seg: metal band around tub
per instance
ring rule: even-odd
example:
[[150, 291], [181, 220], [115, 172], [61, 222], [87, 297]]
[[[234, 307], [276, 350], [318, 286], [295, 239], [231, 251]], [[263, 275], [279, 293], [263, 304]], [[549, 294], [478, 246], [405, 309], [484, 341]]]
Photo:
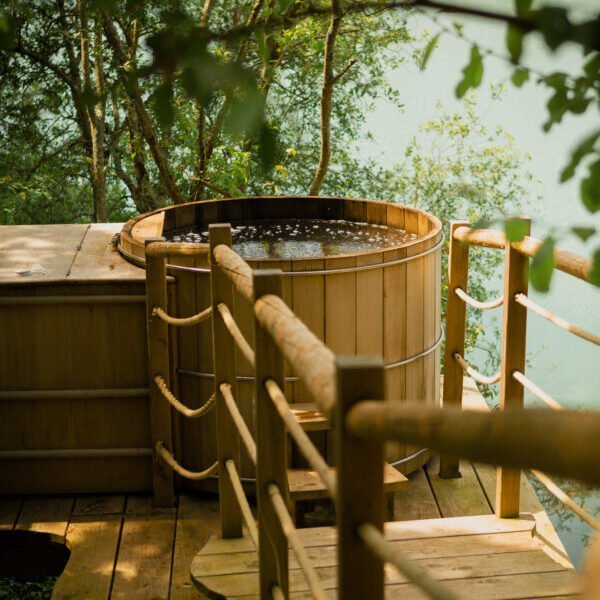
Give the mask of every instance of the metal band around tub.
[[[283, 273], [284, 277], [290, 276], [325, 275], [356, 272], [385, 268], [409, 262], [436, 252], [443, 244], [445, 240], [443, 232], [440, 240], [432, 247], [420, 253], [391, 261], [358, 266], [326, 270], [292, 271]], [[166, 265], [167, 269], [199, 273], [210, 273], [210, 268], [192, 267], [167, 263]], [[138, 264], [144, 265], [143, 259], [128, 252], [119, 245], [119, 251], [127, 258]]]
[[[434, 344], [420, 353], [412, 356], [405, 359], [384, 365], [384, 369], [388, 370], [407, 365], [424, 357], [435, 351], [441, 344], [444, 338], [444, 329], [442, 328], [439, 335]], [[206, 379], [214, 379], [214, 373], [201, 372], [183, 369], [177, 369], [176, 372], [181, 375], [186, 375]], [[239, 381], [254, 381], [255, 377], [246, 375], [239, 375], [235, 378]], [[285, 382], [295, 382], [299, 380], [299, 378], [295, 376], [285, 376]]]

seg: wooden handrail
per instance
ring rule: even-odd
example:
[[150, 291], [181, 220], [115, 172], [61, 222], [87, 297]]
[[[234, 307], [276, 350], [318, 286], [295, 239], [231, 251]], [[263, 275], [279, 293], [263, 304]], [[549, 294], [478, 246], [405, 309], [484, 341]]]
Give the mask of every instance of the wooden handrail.
[[164, 258], [176, 256], [183, 257], [189, 257], [208, 256], [208, 245], [202, 245], [195, 243], [179, 243], [163, 241], [154, 241], [146, 246], [146, 255], [158, 258]]
[[409, 443], [422, 444], [436, 450], [476, 461], [516, 468], [532, 468], [579, 480], [591, 484], [600, 485], [600, 413], [567, 410], [558, 412], [546, 409], [511, 409], [488, 413], [451, 408], [441, 409], [414, 403], [401, 404], [377, 401], [367, 401], [357, 404], [348, 412], [346, 427], [357, 437], [367, 440], [399, 440]]
[[[486, 229], [473, 229], [467, 226], [461, 226], [454, 231], [453, 236], [456, 240], [473, 245], [490, 248], [504, 249], [506, 245], [505, 236], [502, 232]], [[555, 247], [554, 252], [555, 268], [585, 281], [589, 281], [589, 274], [591, 267], [591, 259], [562, 248]], [[527, 235], [522, 241], [512, 243], [513, 248], [523, 255], [530, 257], [534, 256], [542, 244], [542, 241]]]
[[330, 416], [335, 402], [335, 356], [308, 328], [292, 311], [280, 297], [272, 294], [268, 294], [258, 298], [254, 306], [254, 312], [259, 323], [270, 335], [292, 367], [311, 394], [318, 407], [326, 416]]
[[254, 295], [253, 289], [252, 268], [234, 251], [227, 245], [222, 244], [216, 246], [213, 251], [213, 256], [215, 261], [223, 272], [233, 284], [236, 290], [246, 299], [248, 303], [252, 303]]

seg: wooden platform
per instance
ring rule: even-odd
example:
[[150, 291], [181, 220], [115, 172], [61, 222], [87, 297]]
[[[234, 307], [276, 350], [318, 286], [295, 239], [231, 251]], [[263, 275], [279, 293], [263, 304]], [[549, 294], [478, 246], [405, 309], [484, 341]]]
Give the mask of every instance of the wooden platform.
[[[15, 528], [50, 532], [65, 538], [72, 551], [71, 557], [55, 588], [53, 600], [123, 598], [187, 600], [208, 597], [193, 586], [190, 576], [191, 561], [198, 555], [194, 568], [196, 583], [206, 591], [210, 588], [237, 595], [239, 582], [244, 582], [244, 596], [252, 598], [257, 566], [256, 557], [248, 540], [226, 541], [226, 549], [218, 543], [218, 500], [212, 495], [180, 495], [175, 509], [153, 509], [149, 495], [109, 495], [29, 499], [0, 497], [0, 528]], [[495, 487], [495, 470], [491, 467], [462, 462], [462, 479], [439, 480], [435, 457], [429, 465], [413, 474], [395, 496], [396, 523], [388, 525], [388, 535], [393, 536], [401, 547], [431, 567], [465, 598], [489, 599], [528, 598], [574, 598], [578, 590], [575, 575], [561, 543], [527, 480], [522, 478], [521, 519], [499, 521], [492, 515]], [[333, 549], [334, 530], [328, 526], [301, 530], [311, 555], [317, 558], [321, 574], [331, 587], [335, 561]], [[415, 590], [389, 569], [390, 597], [402, 591], [402, 598], [423, 598]], [[465, 391], [465, 405], [473, 409], [488, 410], [481, 397], [470, 385]], [[302, 576], [293, 569], [292, 578], [299, 591], [294, 597], [307, 597]]]

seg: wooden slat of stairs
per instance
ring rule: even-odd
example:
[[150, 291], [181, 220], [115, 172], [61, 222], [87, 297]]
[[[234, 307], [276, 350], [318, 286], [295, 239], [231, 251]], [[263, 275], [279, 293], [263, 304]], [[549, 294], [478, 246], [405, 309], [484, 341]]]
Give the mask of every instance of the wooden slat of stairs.
[[[534, 521], [521, 519], [499, 520], [491, 515], [390, 523], [386, 524], [386, 536], [400, 550], [431, 570], [433, 575], [443, 580], [453, 589], [466, 598], [517, 598], [546, 597], [561, 594], [576, 594], [579, 589], [575, 572], [558, 563], [539, 540], [532, 537]], [[214, 536], [192, 562], [192, 580], [208, 598], [226, 597], [258, 597], [258, 559], [248, 539], [223, 540]], [[331, 528], [300, 530], [301, 537], [326, 589], [335, 590], [335, 530]], [[419, 598], [425, 597], [392, 568], [386, 568], [386, 597]], [[292, 555], [290, 559], [290, 582], [292, 593], [305, 593], [308, 589], [305, 579]]]

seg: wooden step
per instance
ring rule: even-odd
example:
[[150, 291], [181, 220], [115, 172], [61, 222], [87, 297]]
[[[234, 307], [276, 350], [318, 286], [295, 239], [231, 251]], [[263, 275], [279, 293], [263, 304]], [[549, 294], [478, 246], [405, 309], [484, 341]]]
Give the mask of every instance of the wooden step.
[[[309, 469], [288, 469], [288, 478], [291, 500], [295, 502], [306, 500], [315, 500], [324, 498], [328, 496], [326, 488], [317, 472]], [[408, 479], [388, 463], [384, 463], [384, 494], [392, 493], [403, 487], [408, 483]]]
[[[535, 537], [535, 521], [528, 519], [499, 519], [490, 515], [482, 516], [386, 523], [385, 536], [399, 552], [416, 561], [459, 597], [504, 600], [528, 598], [576, 598], [581, 590], [575, 570], [556, 561], [543, 539]], [[225, 539], [214, 536], [192, 560], [191, 578], [196, 587], [210, 598], [233, 598], [242, 597], [246, 600], [259, 597], [258, 556], [249, 538]], [[337, 556], [335, 527], [299, 529], [298, 534], [329, 597], [336, 597], [336, 572]], [[420, 599], [426, 597], [393, 568], [385, 568], [385, 598]], [[310, 598], [307, 582], [291, 550], [289, 556], [291, 598]]]
[[291, 410], [299, 423], [305, 431], [321, 431], [330, 429], [330, 423], [323, 413], [320, 411], [315, 403], [295, 403], [290, 405]]

